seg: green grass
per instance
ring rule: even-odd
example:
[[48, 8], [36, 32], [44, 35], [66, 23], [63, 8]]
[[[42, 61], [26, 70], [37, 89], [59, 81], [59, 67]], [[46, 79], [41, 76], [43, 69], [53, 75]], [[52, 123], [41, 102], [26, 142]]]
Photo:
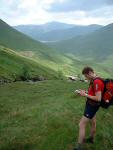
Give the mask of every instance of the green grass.
[[[27, 72], [30, 77], [39, 76], [43, 76], [48, 79], [59, 78], [59, 72], [61, 72], [63, 76], [64, 75], [80, 75], [83, 68], [85, 66], [90, 64], [96, 71], [98, 74], [104, 77], [111, 77], [113, 73], [112, 68], [113, 67], [106, 65], [104, 63], [104, 67], [102, 64], [98, 64], [90, 61], [81, 61], [76, 59], [78, 58], [70, 55], [63, 56], [57, 55], [55, 60], [53, 56], [53, 62], [52, 60], [42, 59], [39, 56], [38, 58], [38, 53], [37, 53], [31, 58], [24, 56], [18, 52], [16, 52], [11, 49], [1, 46], [0, 47], [0, 78], [4, 78], [8, 79], [12, 81], [20, 78], [20, 76], [24, 74], [25, 70], [27, 70]], [[52, 56], [51, 57], [52, 59]]]
[[[72, 150], [73, 144], [77, 139], [78, 133], [78, 124], [83, 112], [85, 102], [83, 98], [74, 95], [73, 92], [74, 90], [79, 88], [83, 89], [87, 87], [86, 83], [76, 82], [70, 82], [58, 80], [51, 80], [49, 81], [45, 81], [34, 84], [22, 82], [13, 83], [0, 86], [0, 146], [0, 150], [60, 150]], [[112, 107], [108, 110], [110, 111], [101, 109], [100, 110], [97, 115], [97, 133], [96, 138], [95, 145], [85, 145], [87, 148], [87, 150], [112, 150], [113, 146], [113, 115], [112, 117], [113, 112]]]
[[54, 71], [33, 60], [32, 60], [29, 58], [25, 57], [21, 55], [17, 52], [14, 52], [13, 50], [6, 48], [2, 46], [0, 46], [0, 78], [4, 78], [8, 79], [12, 81], [16, 79], [14, 78], [19, 79], [21, 75], [22, 76], [23, 76], [25, 72], [26, 70], [26, 72], [29, 76], [31, 78], [37, 76], [42, 76], [48, 79], [52, 79], [58, 76], [58, 74]]

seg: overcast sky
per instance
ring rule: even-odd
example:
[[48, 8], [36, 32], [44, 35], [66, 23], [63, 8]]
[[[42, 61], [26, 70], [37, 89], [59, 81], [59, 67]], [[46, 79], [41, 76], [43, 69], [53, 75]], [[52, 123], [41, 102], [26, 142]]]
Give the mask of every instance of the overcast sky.
[[97, 24], [106, 25], [110, 23], [113, 23], [113, 0], [0, 0], [0, 18], [6, 22], [11, 25], [28, 24], [42, 24], [47, 22], [56, 21], [73, 24], [86, 25], [93, 24]]

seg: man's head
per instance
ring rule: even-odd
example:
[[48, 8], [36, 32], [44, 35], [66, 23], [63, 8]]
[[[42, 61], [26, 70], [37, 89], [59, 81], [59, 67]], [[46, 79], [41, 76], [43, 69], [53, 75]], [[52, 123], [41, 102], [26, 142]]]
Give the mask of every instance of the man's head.
[[85, 77], [86, 79], [90, 80], [94, 78], [95, 74], [94, 75], [94, 70], [90, 67], [86, 66], [88, 67], [84, 67], [82, 71], [82, 73]]

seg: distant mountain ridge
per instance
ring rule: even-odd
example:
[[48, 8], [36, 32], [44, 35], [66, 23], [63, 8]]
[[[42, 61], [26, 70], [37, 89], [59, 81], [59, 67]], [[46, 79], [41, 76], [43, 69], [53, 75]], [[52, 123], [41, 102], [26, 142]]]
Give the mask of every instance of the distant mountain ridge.
[[73, 27], [75, 26], [73, 24], [69, 24], [57, 22], [49, 22], [44, 24], [38, 25], [30, 24], [26, 25], [22, 25], [12, 26], [15, 28], [19, 30], [19, 31], [23, 30], [23, 31], [27, 29], [28, 31], [28, 29], [31, 30], [36, 31], [37, 29], [37, 31], [41, 30], [43, 32], [48, 32], [53, 30], [66, 29]]
[[25, 25], [15, 26], [14, 28], [23, 33], [35, 39], [36, 40], [43, 41], [47, 42], [45, 41], [58, 41], [71, 38], [80, 35], [89, 33], [101, 28], [102, 27], [101, 25], [97, 25], [95, 24], [86, 26], [76, 25], [67, 24], [56, 22], [51, 22], [46, 24], [40, 25]]
[[14, 26], [15, 29], [31, 37], [36, 40], [40, 40], [40, 38], [42, 35], [42, 34], [50, 32], [56, 30], [68, 29], [69, 28], [74, 27], [74, 25], [62, 23], [56, 22], [50, 22], [40, 25], [22, 25]]
[[49, 41], [48, 45], [53, 47], [54, 48], [58, 49], [56, 50], [64, 53], [73, 53], [75, 55], [79, 56], [83, 56], [85, 58], [89, 57], [92, 58], [104, 59], [108, 57], [110, 56], [108, 55], [113, 55], [113, 23], [112, 23], [97, 30], [92, 33], [86, 35], [82, 35], [74, 38], [72, 38], [68, 40], [63, 40], [65, 41], [50, 43]]

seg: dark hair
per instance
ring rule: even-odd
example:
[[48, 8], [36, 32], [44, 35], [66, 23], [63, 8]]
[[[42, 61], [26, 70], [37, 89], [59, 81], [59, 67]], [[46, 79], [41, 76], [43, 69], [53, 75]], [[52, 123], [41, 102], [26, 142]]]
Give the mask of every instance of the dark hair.
[[94, 70], [90, 67], [87, 66], [83, 68], [82, 72], [83, 76], [85, 74], [89, 74], [89, 72], [93, 72], [94, 74]]

